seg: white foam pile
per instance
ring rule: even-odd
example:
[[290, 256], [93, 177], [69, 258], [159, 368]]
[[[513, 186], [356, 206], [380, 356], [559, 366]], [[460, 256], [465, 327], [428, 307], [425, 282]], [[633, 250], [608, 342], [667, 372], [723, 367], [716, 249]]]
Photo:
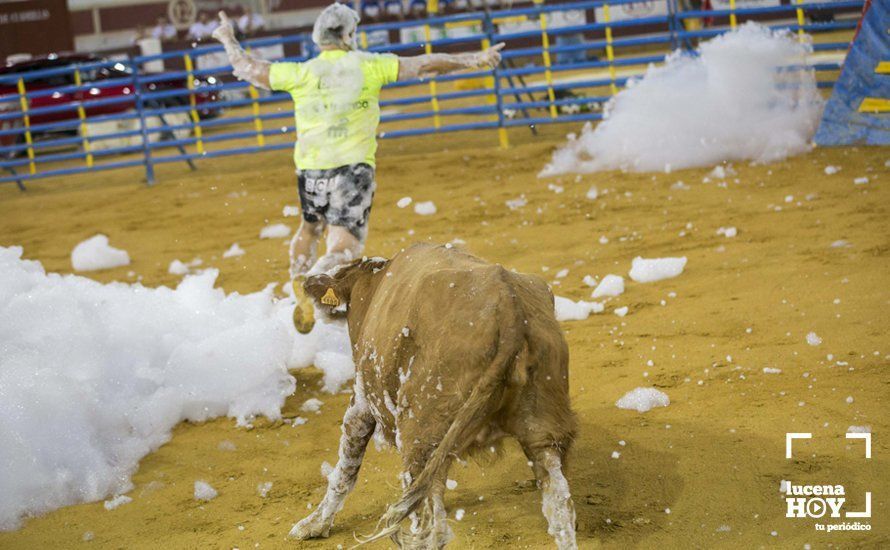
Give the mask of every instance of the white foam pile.
[[682, 273], [687, 262], [687, 257], [681, 257], [677, 258], [671, 257], [667, 258], [645, 259], [641, 257], [637, 257], [632, 260], [632, 265], [629, 276], [633, 281], [643, 283], [653, 282], [678, 276]]
[[625, 288], [623, 277], [608, 273], [596, 287], [592, 293], [592, 298], [609, 297], [617, 296], [623, 293]]
[[289, 226], [285, 224], [279, 223], [265, 226], [261, 229], [259, 237], [262, 239], [266, 239], [285, 238], [289, 236], [291, 230]]
[[721, 227], [716, 231], [717, 235], [722, 235], [728, 238], [733, 238], [737, 236], [738, 232], [736, 227], [731, 226], [727, 227]]
[[735, 30], [701, 44], [696, 56], [680, 52], [670, 55], [662, 67], [651, 66], [642, 78], [633, 81], [607, 104], [604, 120], [594, 129], [588, 124], [578, 136], [556, 151], [540, 176], [615, 169], [638, 171], [669, 171], [673, 169], [711, 165], [730, 160], [776, 161], [808, 150], [809, 142], [818, 122], [823, 102], [818, 92], [813, 71], [794, 69], [804, 65], [809, 46], [800, 44], [795, 36], [786, 31], [777, 31], [749, 22]]
[[559, 296], [555, 296], [555, 316], [558, 321], [570, 321], [587, 319], [591, 313], [601, 313], [604, 309], [604, 305], [600, 303], [596, 302], [581, 301], [575, 302], [570, 299]]
[[416, 214], [421, 215], [432, 215], [437, 212], [437, 208], [433, 201], [425, 201], [415, 203], [414, 210]]
[[229, 258], [241, 256], [245, 254], [245, 250], [240, 247], [238, 243], [233, 243], [230, 248], [227, 249], [222, 255], [223, 258]]
[[194, 482], [194, 499], [201, 501], [208, 501], [212, 500], [218, 496], [218, 492], [208, 483], [202, 480], [199, 480]]
[[670, 403], [669, 397], [664, 393], [654, 388], [650, 388], [638, 387], [622, 396], [616, 403], [616, 406], [621, 409], [635, 410], [641, 413], [646, 412], [656, 407], [667, 407]]
[[225, 414], [244, 426], [256, 415], [278, 418], [286, 396], [293, 391], [294, 381], [287, 370], [314, 364], [325, 371], [325, 390], [334, 391], [353, 375], [348, 338], [343, 328], [320, 323], [310, 335], [298, 337], [290, 322], [292, 302], [274, 299], [270, 288], [246, 296], [215, 289], [216, 269], [185, 278], [175, 289], [118, 283], [103, 284], [75, 275], [46, 274], [39, 262], [21, 260], [22, 248], [0, 248], [0, 465], [0, 530], [16, 529], [24, 516], [39, 514], [65, 505], [122, 495], [132, 489], [130, 479], [141, 458], [170, 439], [172, 427], [182, 420], [200, 421]]
[[72, 267], [76, 271], [92, 271], [129, 265], [130, 261], [128, 253], [124, 250], [117, 249], [111, 246], [107, 235], [99, 234], [76, 245], [71, 254]]

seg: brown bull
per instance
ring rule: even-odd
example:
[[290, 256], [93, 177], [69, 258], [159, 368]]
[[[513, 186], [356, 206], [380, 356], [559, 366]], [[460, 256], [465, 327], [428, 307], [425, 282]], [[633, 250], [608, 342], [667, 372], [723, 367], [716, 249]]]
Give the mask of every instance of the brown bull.
[[[554, 299], [546, 283], [537, 277], [514, 273], [446, 246], [415, 245], [388, 260], [376, 259], [355, 262], [333, 273], [311, 277], [304, 286], [326, 316], [346, 317], [356, 369], [353, 397], [344, 417], [337, 465], [329, 477], [326, 495], [315, 511], [292, 528], [292, 538], [327, 537], [336, 513], [355, 483], [366, 447], [376, 428], [401, 452], [403, 495], [381, 518], [383, 529], [371, 540], [389, 535], [403, 548], [439, 548], [451, 538], [443, 497], [450, 462], [477, 449], [487, 449], [508, 434], [516, 438], [530, 462], [543, 496], [543, 511], [558, 548], [575, 548], [575, 512], [562, 466], [575, 433], [576, 420], [570, 408], [568, 392], [568, 348], [554, 314]], [[411, 516], [412, 527], [401, 531], [400, 522]]]

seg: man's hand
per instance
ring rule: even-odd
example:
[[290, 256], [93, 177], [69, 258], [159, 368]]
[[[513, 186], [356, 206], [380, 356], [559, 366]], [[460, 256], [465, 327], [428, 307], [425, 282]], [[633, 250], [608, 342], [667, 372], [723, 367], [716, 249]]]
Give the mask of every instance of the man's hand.
[[235, 41], [235, 35], [233, 26], [231, 21], [224, 11], [220, 11], [219, 14], [220, 24], [212, 33], [212, 37], [223, 44], [230, 41]]
[[501, 42], [478, 53], [477, 58], [478, 66], [481, 67], [494, 68], [498, 66], [501, 60], [501, 56], [500, 51], [505, 47], [505, 43]]
[[270, 76], [270, 63], [260, 58], [252, 56], [243, 50], [235, 37], [234, 29], [231, 22], [224, 11], [219, 11], [220, 25], [212, 32], [212, 37], [222, 43], [233, 69], [233, 76], [266, 90], [271, 89]]

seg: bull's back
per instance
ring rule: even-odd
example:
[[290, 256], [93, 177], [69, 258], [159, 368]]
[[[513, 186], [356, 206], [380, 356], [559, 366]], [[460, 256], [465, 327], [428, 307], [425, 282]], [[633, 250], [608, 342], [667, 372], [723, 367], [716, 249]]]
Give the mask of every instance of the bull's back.
[[388, 396], [393, 406], [380, 407], [385, 425], [392, 426], [403, 411], [410, 409], [412, 413], [400, 416], [399, 429], [404, 437], [440, 432], [429, 425], [439, 422], [447, 428], [450, 413], [460, 405], [479, 382], [498, 351], [503, 319], [517, 315], [512, 300], [504, 301], [510, 287], [504, 283], [504, 269], [453, 249], [426, 245], [415, 245], [391, 259], [381, 282], [375, 290], [358, 340], [365, 349], [357, 349], [357, 364], [368, 396]]

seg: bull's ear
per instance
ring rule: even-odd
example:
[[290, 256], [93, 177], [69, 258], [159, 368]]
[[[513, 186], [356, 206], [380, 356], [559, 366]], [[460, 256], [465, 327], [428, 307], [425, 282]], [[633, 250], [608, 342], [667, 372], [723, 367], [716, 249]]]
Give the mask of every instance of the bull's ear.
[[326, 274], [320, 274], [308, 278], [304, 283], [304, 288], [308, 295], [314, 300], [318, 301], [325, 295], [327, 290], [331, 288], [335, 283], [333, 278]]

